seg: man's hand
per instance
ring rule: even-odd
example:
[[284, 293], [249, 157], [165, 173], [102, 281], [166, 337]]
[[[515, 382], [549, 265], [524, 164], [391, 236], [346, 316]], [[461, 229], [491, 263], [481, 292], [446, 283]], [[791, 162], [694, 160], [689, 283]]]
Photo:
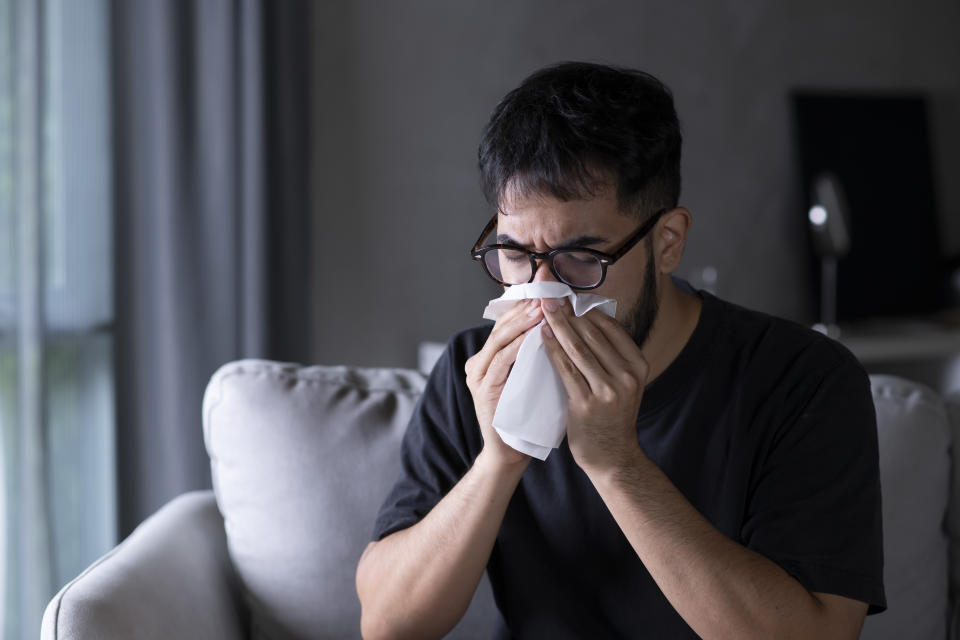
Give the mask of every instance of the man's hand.
[[694, 631], [704, 638], [853, 638], [858, 636], [868, 605], [840, 596], [810, 592], [774, 562], [723, 535], [692, 506], [661, 471], [643, 454], [636, 437], [636, 421], [649, 368], [636, 344], [615, 320], [595, 310], [577, 319], [567, 305], [548, 305], [545, 299], [543, 306], [550, 332], [543, 330], [545, 347], [569, 394], [568, 443], [577, 463], [587, 473], [616, 522], [667, 599]]
[[466, 383], [472, 395], [484, 442], [484, 451], [501, 463], [514, 464], [529, 462], [530, 457], [511, 448], [502, 441], [492, 426], [492, 422], [501, 393], [526, 333], [543, 319], [539, 299], [522, 301], [499, 317], [483, 348], [465, 363]]
[[543, 331], [545, 348], [569, 395], [568, 442], [576, 463], [587, 472], [604, 472], [629, 464], [637, 448], [636, 422], [648, 372], [648, 365], [635, 342], [616, 320], [595, 309], [580, 317], [575, 316], [564, 300], [545, 299], [542, 305], [548, 324]]

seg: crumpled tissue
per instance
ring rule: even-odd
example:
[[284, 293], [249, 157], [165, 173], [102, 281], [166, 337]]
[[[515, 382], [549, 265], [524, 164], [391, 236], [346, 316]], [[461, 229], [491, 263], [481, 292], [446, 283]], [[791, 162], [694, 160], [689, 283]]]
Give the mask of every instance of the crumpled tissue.
[[[566, 433], [568, 410], [568, 397], [559, 374], [555, 371], [544, 347], [541, 332], [544, 321], [527, 332], [501, 394], [492, 424], [504, 442], [516, 450], [544, 461], [552, 450], [559, 446]], [[521, 301], [533, 298], [566, 298], [577, 317], [595, 308], [614, 318], [618, 301], [593, 294], [577, 293], [565, 284], [556, 282], [534, 282], [509, 287], [502, 297], [490, 301], [484, 310], [483, 318], [493, 320]]]

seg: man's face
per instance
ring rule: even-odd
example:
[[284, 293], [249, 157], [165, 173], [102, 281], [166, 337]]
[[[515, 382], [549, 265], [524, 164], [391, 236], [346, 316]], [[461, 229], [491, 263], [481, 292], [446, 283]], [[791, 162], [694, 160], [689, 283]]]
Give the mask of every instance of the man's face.
[[[617, 249], [636, 232], [642, 222], [636, 217], [624, 215], [618, 208], [615, 189], [607, 187], [594, 199], [563, 202], [550, 196], [506, 196], [501, 203], [501, 212], [498, 217], [497, 242], [516, 244], [533, 251], [545, 253], [560, 247], [580, 246], [610, 253]], [[602, 286], [587, 292], [618, 300], [617, 319], [640, 346], [646, 341], [657, 315], [658, 303], [656, 269], [649, 243], [647, 238], [636, 245], [608, 269]], [[552, 281], [556, 279], [545, 262], [540, 262], [534, 281]]]

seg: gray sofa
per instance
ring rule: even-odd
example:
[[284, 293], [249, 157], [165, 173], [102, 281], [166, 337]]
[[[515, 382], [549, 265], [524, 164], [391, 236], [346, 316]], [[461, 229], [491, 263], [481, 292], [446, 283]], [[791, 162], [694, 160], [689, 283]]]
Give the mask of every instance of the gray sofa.
[[[180, 495], [140, 525], [133, 534], [62, 589], [46, 608], [40, 635], [44, 640], [79, 638], [334, 638], [359, 638], [359, 605], [354, 588], [354, 569], [369, 535], [376, 510], [397, 473], [399, 440], [424, 383], [423, 375], [409, 370], [308, 367], [247, 359], [225, 365], [211, 379], [203, 402], [204, 437], [210, 457], [214, 491]], [[879, 425], [883, 491], [888, 612], [868, 618], [862, 638], [958, 639], [953, 595], [960, 579], [960, 509], [960, 475], [950, 456], [960, 420], [960, 405], [943, 399], [928, 389], [898, 378], [874, 376], [872, 380]], [[488, 638], [499, 614], [484, 582], [466, 616], [449, 637]]]

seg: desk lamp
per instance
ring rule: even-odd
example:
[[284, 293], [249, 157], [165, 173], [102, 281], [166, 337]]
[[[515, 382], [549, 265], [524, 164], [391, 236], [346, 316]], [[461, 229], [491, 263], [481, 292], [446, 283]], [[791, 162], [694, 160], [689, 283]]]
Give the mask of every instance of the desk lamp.
[[834, 338], [839, 337], [839, 329], [837, 325], [837, 275], [838, 261], [849, 252], [851, 242], [850, 233], [849, 210], [841, 182], [835, 174], [828, 172], [817, 174], [811, 186], [811, 205], [808, 214], [814, 250], [820, 258], [821, 266], [821, 283], [820, 322], [814, 325], [814, 329]]

